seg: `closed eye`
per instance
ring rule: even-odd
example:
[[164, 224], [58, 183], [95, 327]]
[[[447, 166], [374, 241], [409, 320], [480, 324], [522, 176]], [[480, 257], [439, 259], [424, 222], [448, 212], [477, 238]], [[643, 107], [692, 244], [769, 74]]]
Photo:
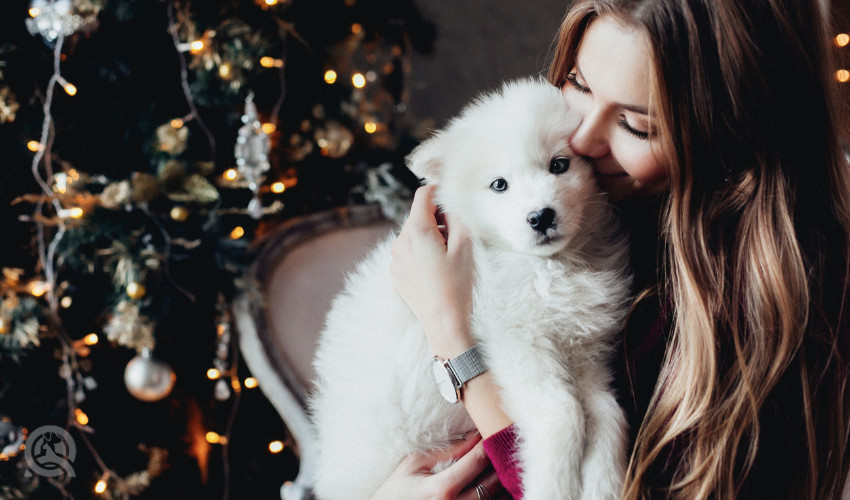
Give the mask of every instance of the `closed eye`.
[[651, 136], [650, 132], [638, 130], [632, 127], [625, 118], [621, 116], [618, 120], [618, 125], [629, 133], [638, 138], [642, 140], [646, 140]]
[[591, 94], [591, 89], [579, 83], [577, 79], [577, 74], [574, 72], [569, 72], [566, 77], [566, 81], [574, 88], [578, 91], [585, 94]]

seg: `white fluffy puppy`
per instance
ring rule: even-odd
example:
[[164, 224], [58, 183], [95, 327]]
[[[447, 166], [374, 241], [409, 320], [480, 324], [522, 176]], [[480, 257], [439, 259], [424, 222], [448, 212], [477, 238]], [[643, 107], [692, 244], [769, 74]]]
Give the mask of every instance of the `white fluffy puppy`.
[[[416, 148], [407, 159], [409, 169], [437, 186], [437, 205], [458, 218], [471, 234], [476, 268], [472, 328], [489, 370], [503, 389], [504, 410], [514, 420], [520, 440], [519, 456], [526, 500], [602, 499], [617, 498], [621, 487], [625, 458], [625, 419], [610, 387], [608, 360], [615, 334], [621, 329], [628, 303], [630, 282], [626, 239], [596, 185], [590, 164], [571, 152], [567, 141], [580, 119], [567, 109], [559, 90], [539, 78], [508, 82], [498, 91], [480, 96], [442, 130]], [[349, 278], [345, 290], [334, 300], [314, 362], [319, 381], [311, 405], [319, 446], [316, 495], [324, 500], [369, 498], [408, 453], [445, 447], [475, 427], [461, 404], [448, 404], [438, 392], [431, 375], [432, 357], [419, 323], [395, 291], [389, 272], [391, 238], [379, 246]]]

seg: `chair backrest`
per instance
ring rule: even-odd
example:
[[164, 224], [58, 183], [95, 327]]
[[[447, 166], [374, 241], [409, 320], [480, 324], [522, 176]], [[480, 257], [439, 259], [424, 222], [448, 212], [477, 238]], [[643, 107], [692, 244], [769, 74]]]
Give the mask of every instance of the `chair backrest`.
[[333, 297], [342, 289], [347, 275], [397, 224], [385, 218], [378, 205], [362, 205], [335, 209], [289, 220], [282, 224], [260, 242], [259, 252], [248, 276], [251, 286], [234, 300], [234, 315], [239, 336], [240, 348], [246, 363], [266, 396], [281, 416], [296, 444], [301, 462], [298, 477], [282, 489], [282, 498], [307, 498], [312, 484], [312, 428], [306, 412], [306, 398], [313, 386], [314, 372], [311, 361]]

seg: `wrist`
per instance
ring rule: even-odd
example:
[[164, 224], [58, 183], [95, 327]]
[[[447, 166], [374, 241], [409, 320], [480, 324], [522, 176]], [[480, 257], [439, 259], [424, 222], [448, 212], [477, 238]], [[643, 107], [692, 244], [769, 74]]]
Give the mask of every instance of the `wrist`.
[[511, 425], [513, 421], [503, 410], [503, 403], [500, 396], [500, 388], [490, 372], [486, 372], [468, 382], [462, 394], [461, 401], [475, 424], [481, 436], [485, 439]]
[[450, 321], [446, 321], [439, 324], [435, 324], [425, 329], [427, 340], [433, 355], [441, 359], [452, 359], [472, 347], [475, 343], [473, 339], [467, 322]]

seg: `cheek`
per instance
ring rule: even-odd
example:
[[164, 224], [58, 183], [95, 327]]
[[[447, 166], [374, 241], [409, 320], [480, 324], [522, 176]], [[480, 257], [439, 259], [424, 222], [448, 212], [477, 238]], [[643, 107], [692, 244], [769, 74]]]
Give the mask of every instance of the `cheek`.
[[625, 143], [621, 144], [614, 155], [623, 169], [632, 179], [645, 183], [663, 182], [666, 176], [666, 168], [655, 151], [650, 147], [650, 143], [645, 141], [641, 141], [635, 144], [636, 141], [631, 141], [632, 144]]

